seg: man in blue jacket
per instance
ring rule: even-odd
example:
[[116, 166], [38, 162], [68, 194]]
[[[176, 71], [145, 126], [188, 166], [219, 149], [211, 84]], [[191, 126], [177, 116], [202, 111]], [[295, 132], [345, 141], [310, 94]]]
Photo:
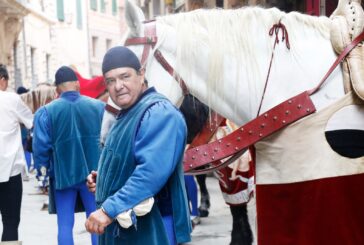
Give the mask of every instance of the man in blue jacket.
[[[135, 54], [127, 48], [119, 46], [111, 49], [105, 55], [102, 66], [104, 77], [110, 95], [114, 103], [122, 109], [106, 138], [105, 146], [102, 152], [98, 168], [97, 179], [95, 180], [96, 173], [88, 176], [88, 185], [91, 190], [96, 186], [96, 202], [99, 209], [90, 215], [85, 225], [88, 231], [99, 234], [99, 245], [111, 245], [115, 244], [130, 245], [174, 245], [190, 241], [191, 226], [185, 188], [182, 164], [187, 130], [183, 116], [168, 100], [153, 88], [148, 89], [144, 76], [144, 70]], [[150, 211], [141, 215], [138, 210], [143, 201], [150, 202], [153, 197], [155, 205], [150, 205]], [[129, 216], [132, 224], [128, 229], [123, 222], [125, 215]]]
[[[101, 124], [104, 111], [104, 103], [94, 99], [80, 95], [79, 90], [79, 84], [75, 72], [69, 67], [63, 66], [57, 70], [55, 77], [55, 83], [60, 97], [47, 105], [40, 108], [35, 114], [34, 125], [33, 151], [35, 166], [37, 170], [39, 178], [46, 182], [46, 176], [49, 176], [49, 213], [57, 213], [58, 233], [58, 244], [63, 245], [74, 245], [72, 233], [74, 222], [74, 212], [86, 210], [86, 217], [96, 209], [94, 195], [88, 191], [86, 184], [87, 175], [93, 170], [97, 170], [97, 165], [101, 151], [99, 141]], [[97, 235], [92, 235], [92, 244], [97, 245]]]

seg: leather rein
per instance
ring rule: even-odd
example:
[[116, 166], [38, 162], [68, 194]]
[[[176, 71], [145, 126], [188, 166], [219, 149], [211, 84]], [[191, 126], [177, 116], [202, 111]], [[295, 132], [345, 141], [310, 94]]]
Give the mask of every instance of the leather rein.
[[[320, 89], [322, 85], [334, 70], [345, 58], [356, 45], [364, 40], [364, 31], [358, 36], [342, 51], [318, 85], [310, 90], [306, 91], [283, 102], [262, 114], [239, 128], [230, 134], [219, 140], [206, 144], [211, 138], [217, 129], [222, 123], [224, 119], [217, 120], [216, 115], [209, 117], [216, 121], [209, 121], [200, 134], [204, 136], [201, 139], [195, 138], [190, 147], [185, 153], [183, 162], [185, 174], [202, 174], [223, 168], [236, 160], [252, 145], [294, 122], [315, 112], [316, 109], [310, 97]], [[155, 21], [145, 22], [145, 37], [139, 37], [127, 39], [124, 46], [137, 45], [144, 45], [143, 53], [141, 63], [144, 68], [150, 51], [154, 49], [153, 55], [162, 66], [180, 85], [184, 95], [188, 94], [188, 90], [184, 81], [168, 62], [159, 50], [154, 48], [158, 41], [156, 33], [156, 25]], [[282, 41], [286, 38], [286, 45], [289, 50], [288, 34], [284, 26], [280, 22], [271, 28], [269, 35], [275, 33], [276, 37], [273, 52], [275, 47], [278, 42], [278, 36], [279, 28], [283, 32]], [[270, 66], [269, 68], [267, 78], [261, 101], [262, 104], [269, 76]], [[272, 52], [271, 62], [272, 64], [273, 54]]]

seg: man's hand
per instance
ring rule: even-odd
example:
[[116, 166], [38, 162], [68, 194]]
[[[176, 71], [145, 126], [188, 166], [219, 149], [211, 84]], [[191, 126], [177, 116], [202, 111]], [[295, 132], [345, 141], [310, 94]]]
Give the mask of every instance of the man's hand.
[[86, 230], [91, 233], [102, 234], [104, 233], [105, 229], [108, 225], [112, 223], [113, 220], [103, 211], [100, 209], [98, 209], [89, 216], [85, 223]]
[[96, 189], [96, 181], [97, 173], [96, 171], [92, 171], [87, 177], [87, 181], [86, 183], [89, 191], [93, 193], [95, 193]]

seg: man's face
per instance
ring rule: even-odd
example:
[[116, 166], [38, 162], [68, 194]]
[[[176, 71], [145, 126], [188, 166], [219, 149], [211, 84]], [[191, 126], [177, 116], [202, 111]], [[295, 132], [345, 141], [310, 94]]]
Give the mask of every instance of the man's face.
[[8, 80], [3, 77], [1, 77], [0, 80], [0, 89], [4, 91], [7, 89], [8, 85]]
[[116, 68], [109, 71], [104, 75], [106, 84], [111, 98], [117, 106], [121, 107], [122, 109], [126, 109], [133, 105], [137, 100], [142, 93], [144, 92], [145, 88], [143, 85], [144, 81], [144, 70], [140, 70], [138, 73], [135, 69], [127, 67], [120, 68]]

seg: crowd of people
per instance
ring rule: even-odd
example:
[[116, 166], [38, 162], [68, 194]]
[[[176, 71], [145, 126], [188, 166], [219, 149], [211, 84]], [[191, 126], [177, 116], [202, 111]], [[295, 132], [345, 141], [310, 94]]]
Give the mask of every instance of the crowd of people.
[[85, 227], [91, 234], [91, 244], [181, 244], [191, 240], [191, 229], [190, 214], [184, 182], [182, 162], [186, 141], [187, 129], [184, 118], [179, 110], [153, 88], [149, 88], [139, 61], [135, 54], [127, 48], [119, 46], [109, 50], [104, 57], [102, 69], [106, 87], [113, 102], [121, 109], [114, 124], [108, 132], [104, 145], [100, 145], [100, 133], [105, 104], [99, 100], [81, 95], [79, 82], [74, 70], [66, 66], [59, 67], [55, 75], [55, 84], [59, 97], [38, 109], [33, 116], [31, 111], [16, 93], [6, 92], [9, 76], [5, 66], [0, 66], [0, 93], [1, 134], [0, 189], [2, 198], [6, 197], [8, 201], [0, 200], [0, 209], [3, 225], [2, 241], [17, 241], [22, 195], [22, 183], [21, 172], [25, 165], [25, 157], [23, 145], [27, 142], [26, 137], [21, 138], [21, 126], [32, 130], [32, 148], [37, 177], [43, 188], [47, 188], [49, 197], [49, 213], [57, 213], [58, 235], [58, 244], [74, 244], [72, 232], [75, 212], [86, 211]]
[[[75, 212], [86, 212], [85, 228], [91, 233], [91, 244], [182, 244], [190, 241], [192, 229], [201, 222], [200, 217], [207, 217], [209, 213], [209, 196], [205, 182], [206, 175], [198, 178], [201, 194], [200, 207], [198, 207], [198, 189], [194, 177], [183, 174], [182, 162], [184, 151], [193, 138], [202, 128], [209, 114], [209, 109], [195, 98], [187, 96], [180, 111], [152, 87], [148, 87], [144, 69], [135, 54], [126, 47], [118, 46], [111, 49], [105, 54], [102, 64], [103, 79], [110, 98], [118, 111], [115, 116], [113, 125], [108, 125], [108, 133], [102, 136], [102, 122], [107, 107], [104, 102], [80, 94], [80, 76], [73, 67], [63, 66], [57, 70], [54, 80], [58, 98], [40, 108], [33, 114], [18, 95], [29, 91], [20, 86], [16, 93], [6, 92], [9, 76], [6, 66], [0, 65], [0, 113], [4, 119], [0, 121], [0, 194], [0, 209], [3, 225], [2, 241], [17, 241], [22, 197], [22, 180], [27, 178], [27, 170], [34, 168], [41, 190], [49, 196], [49, 214], [56, 214], [58, 227], [58, 244], [74, 244], [73, 234], [74, 216]], [[240, 234], [241, 228], [234, 228], [244, 223], [247, 235], [243, 238], [232, 237], [231, 245], [240, 244], [244, 238], [244, 244], [252, 244], [252, 237], [246, 215], [246, 204], [230, 206], [233, 216], [233, 232]], [[190, 1], [189, 11], [203, 7], [203, 1]], [[29, 141], [30, 134], [33, 140]]]

